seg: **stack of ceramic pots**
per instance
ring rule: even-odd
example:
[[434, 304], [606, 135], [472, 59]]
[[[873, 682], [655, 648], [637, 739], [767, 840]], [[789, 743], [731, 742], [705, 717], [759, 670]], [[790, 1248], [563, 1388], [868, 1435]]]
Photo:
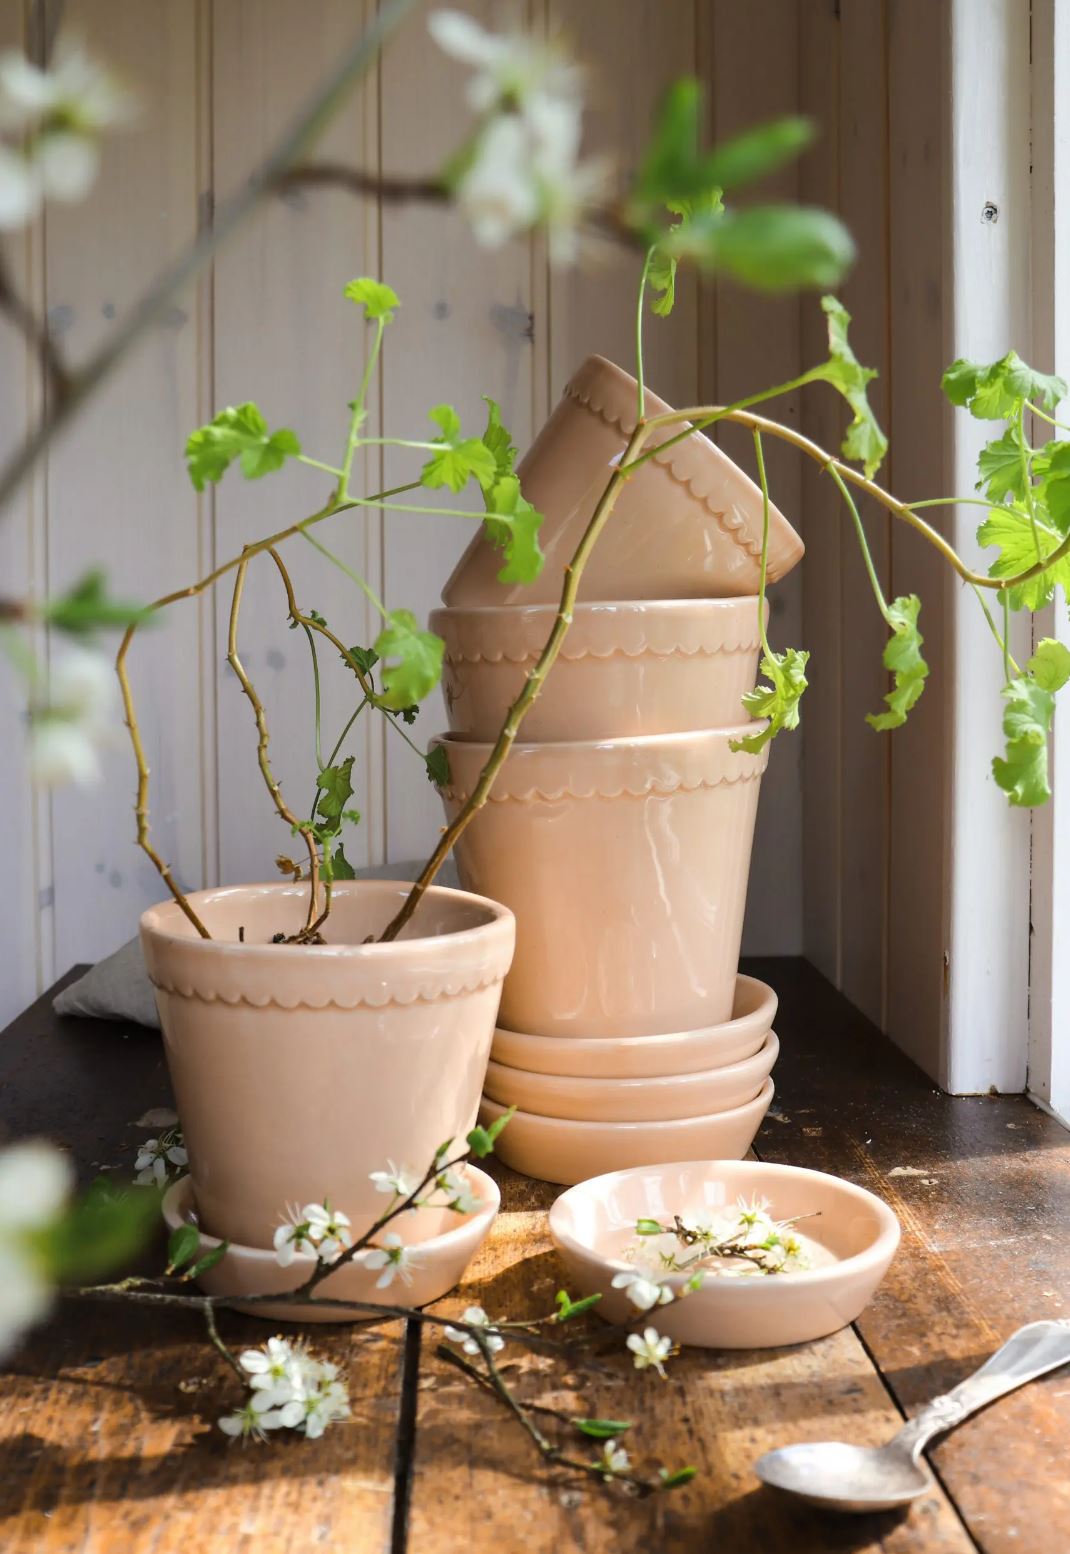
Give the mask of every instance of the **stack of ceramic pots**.
[[[457, 863], [464, 887], [509, 905], [517, 919], [516, 955], [505, 985], [481, 1114], [489, 1120], [510, 1104], [519, 1108], [497, 1147], [504, 1160], [530, 1175], [570, 1183], [603, 1171], [666, 1160], [736, 1158], [745, 1153], [772, 1096], [774, 997], [768, 988], [736, 975], [759, 783], [768, 756], [730, 748], [748, 730], [740, 697], [755, 684], [759, 649], [757, 592], [762, 532], [761, 491], [707, 437], [694, 433], [649, 460], [627, 481], [586, 569], [565, 643], [484, 806], [456, 845]], [[453, 815], [471, 792], [509, 709], [552, 629], [563, 572], [636, 423], [637, 389], [632, 377], [595, 356], [581, 367], [518, 470], [524, 495], [545, 515], [540, 535], [547, 562], [533, 586], [502, 584], [500, 554], [480, 535], [460, 559], [430, 624], [445, 640], [444, 689], [449, 720], [447, 814]], [[768, 578], [774, 582], [801, 558], [802, 544], [780, 512], [771, 509]], [[648, 391], [647, 417], [669, 409]]]

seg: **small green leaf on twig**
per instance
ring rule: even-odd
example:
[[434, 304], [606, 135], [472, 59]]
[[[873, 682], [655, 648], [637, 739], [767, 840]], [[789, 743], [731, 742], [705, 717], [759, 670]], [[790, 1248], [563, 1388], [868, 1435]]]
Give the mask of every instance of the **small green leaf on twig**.
[[572, 1422], [575, 1428], [585, 1436], [596, 1439], [612, 1439], [632, 1429], [633, 1422], [598, 1418], [574, 1418]]
[[193, 1224], [181, 1224], [174, 1230], [168, 1240], [166, 1273], [172, 1274], [189, 1262], [197, 1253], [200, 1243], [199, 1230]]
[[929, 668], [921, 653], [923, 639], [918, 628], [918, 618], [922, 602], [916, 594], [897, 597], [888, 607], [889, 621], [893, 631], [883, 650], [883, 666], [894, 674], [894, 686], [885, 696], [888, 712], [867, 715], [866, 720], [875, 730], [883, 731], [898, 727], [905, 723], [908, 713], [922, 695]]
[[[653, 247], [647, 267], [647, 279], [654, 296], [651, 303], [652, 310], [658, 317], [670, 316], [675, 303], [675, 285], [678, 263], [677, 257], [658, 243]], [[723, 213], [724, 207], [721, 188], [714, 187], [694, 197], [668, 202], [667, 210], [681, 218], [669, 228], [669, 238], [678, 243], [687, 239], [681, 229], [697, 216], [709, 217]]]
[[323, 768], [317, 776], [317, 812], [323, 821], [340, 823], [348, 801], [353, 794], [352, 775], [354, 757], [350, 756], [336, 765]]
[[343, 846], [340, 842], [335, 849], [332, 856], [332, 874], [333, 880], [350, 880], [355, 879], [355, 871], [345, 856]]
[[985, 366], [960, 357], [945, 370], [941, 382], [945, 394], [952, 404], [966, 408], [977, 419], [1002, 420], [1015, 417], [1027, 399], [1051, 411], [1067, 393], [1067, 383], [1060, 377], [1037, 372], [1029, 366], [1012, 350], [996, 362]]
[[496, 401], [490, 396], [484, 395], [483, 399], [488, 408], [488, 421], [482, 437], [482, 442], [494, 460], [494, 478], [513, 473], [517, 449], [512, 442], [511, 434], [502, 422], [500, 408]]
[[554, 1317], [555, 1322], [563, 1322], [581, 1315], [594, 1307], [602, 1298], [600, 1292], [576, 1300], [572, 1299], [565, 1290], [559, 1290], [555, 1297], [555, 1303], [558, 1309]]
[[544, 517], [522, 496], [518, 476], [512, 474], [500, 476], [484, 493], [487, 509], [484, 526], [490, 541], [503, 551], [505, 564], [498, 574], [498, 581], [526, 583], [534, 581], [540, 575], [544, 559], [538, 540], [538, 531]]
[[511, 1119], [517, 1108], [512, 1106], [486, 1128], [478, 1124], [467, 1136], [467, 1142], [473, 1154], [481, 1159], [493, 1153], [495, 1141]]
[[664, 1233], [664, 1228], [656, 1219], [644, 1218], [637, 1221], [636, 1226], [636, 1233], [640, 1235], [659, 1235]]
[[1008, 496], [1017, 501], [1025, 501], [1029, 462], [1032, 452], [1023, 439], [1019, 426], [1015, 423], [1007, 428], [1000, 438], [990, 441], [978, 456], [978, 469], [980, 477], [975, 489], [983, 490], [991, 501], [1001, 503]]
[[783, 729], [794, 730], [799, 724], [799, 702], [807, 687], [805, 669], [809, 656], [809, 651], [790, 648], [781, 653], [764, 653], [759, 670], [771, 683], [767, 685], [760, 684], [742, 697], [743, 707], [752, 717], [768, 719], [766, 727], [758, 733], [729, 743], [732, 750], [757, 753]]
[[365, 674], [370, 674], [379, 660], [379, 655], [374, 648], [367, 648], [357, 645], [349, 649], [350, 656], [359, 666]]
[[444, 643], [437, 635], [420, 627], [411, 610], [397, 609], [388, 612], [387, 623], [376, 640], [375, 650], [383, 661], [381, 702], [388, 708], [404, 708], [422, 701], [438, 683], [441, 676]]
[[387, 284], [369, 277], [363, 277], [349, 281], [344, 288], [344, 294], [347, 299], [364, 308], [367, 321], [373, 321], [382, 319], [385, 324], [393, 320], [394, 310], [400, 307], [400, 301], [395, 291]]
[[187, 1277], [192, 1280], [197, 1279], [214, 1267], [223, 1259], [229, 1249], [230, 1245], [229, 1241], [225, 1241], [209, 1251], [188, 1270]]
[[696, 1476], [698, 1469], [693, 1466], [686, 1466], [671, 1473], [665, 1469], [660, 1470], [661, 1486], [664, 1490], [679, 1487], [688, 1483]]
[[426, 488], [434, 489], [446, 486], [454, 492], [460, 492], [469, 479], [475, 477], [482, 485], [493, 481], [496, 474], [496, 457], [481, 439], [462, 437], [460, 419], [455, 409], [446, 403], [432, 408], [428, 417], [439, 426], [442, 435], [434, 441], [438, 449], [422, 468], [421, 482]]
[[426, 755], [427, 774], [430, 781], [440, 789], [448, 789], [451, 779], [451, 775], [447, 750], [444, 745], [436, 745]]
[[287, 457], [299, 455], [302, 447], [295, 433], [285, 428], [269, 433], [266, 420], [254, 402], [224, 409], [208, 424], [194, 431], [187, 440], [185, 455], [188, 472], [195, 489], [202, 491], [207, 482], [217, 483], [235, 459], [239, 459], [243, 475], [248, 479], [257, 479], [280, 468]]
[[72, 635], [86, 635], [100, 629], [139, 625], [150, 617], [151, 612], [139, 604], [108, 598], [105, 575], [101, 570], [91, 570], [64, 594], [47, 600], [39, 611], [41, 619]]
[[862, 367], [848, 341], [850, 315], [836, 297], [827, 295], [820, 300], [827, 317], [830, 359], [806, 374], [808, 380], [828, 382], [842, 394], [854, 414], [840, 448], [844, 457], [861, 463], [866, 477], [871, 479], [884, 459], [888, 446], [887, 439], [882, 431], [868, 402], [866, 385], [878, 375], [875, 369]]

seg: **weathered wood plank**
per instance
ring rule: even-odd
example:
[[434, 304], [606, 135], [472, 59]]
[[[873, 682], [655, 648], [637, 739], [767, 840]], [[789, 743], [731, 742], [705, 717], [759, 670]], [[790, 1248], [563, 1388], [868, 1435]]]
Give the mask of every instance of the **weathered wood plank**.
[[[1022, 1097], [953, 1097], [943, 1094], [808, 966], [758, 962], [755, 970], [771, 978], [781, 997], [777, 1026], [782, 1042], [774, 1110], [758, 1137], [761, 1157], [826, 1170], [860, 1182], [883, 1196], [900, 1216], [905, 1236], [889, 1277], [857, 1326], [898, 1403], [909, 1413], [953, 1385], [1026, 1321], [1070, 1315], [1065, 1227], [1070, 1217], [1070, 1134]], [[935, 1448], [933, 1462], [984, 1554], [1023, 1554], [1070, 1546], [1070, 1489], [1062, 1465], [1070, 1416], [1070, 1384], [1064, 1371], [1015, 1393], [959, 1428]]]
[[[788, 1439], [846, 1438], [877, 1443], [902, 1422], [857, 1336], [847, 1330], [820, 1343], [780, 1351], [723, 1353], [687, 1352], [672, 1360], [667, 1381], [635, 1372], [626, 1355], [608, 1357], [591, 1385], [573, 1374], [562, 1386], [545, 1360], [515, 1362], [521, 1394], [529, 1400], [637, 1421], [626, 1442], [636, 1465], [695, 1463], [700, 1474], [685, 1488], [638, 1502], [614, 1489], [564, 1482], [544, 1469], [528, 1441], [493, 1399], [482, 1394], [433, 1354], [434, 1340], [424, 1335], [409, 1546], [423, 1554], [449, 1554], [480, 1546], [523, 1547], [530, 1554], [553, 1554], [566, 1548], [634, 1554], [684, 1554], [705, 1546], [739, 1553], [790, 1548], [798, 1554], [827, 1554], [840, 1549], [862, 1554], [966, 1554], [973, 1546], [943, 1494], [928, 1495], [905, 1524], [874, 1517], [848, 1521], [793, 1507], [760, 1486], [751, 1469], [761, 1452]], [[565, 1276], [549, 1239], [544, 1211], [560, 1189], [526, 1181], [499, 1167], [504, 1207], [491, 1237], [448, 1311], [477, 1301], [491, 1314], [534, 1315], [546, 1313]], [[597, 1457], [596, 1445], [577, 1436], [578, 1450]]]
[[[314, 1445], [276, 1439], [259, 1449], [230, 1449], [215, 1420], [234, 1406], [238, 1391], [225, 1365], [208, 1346], [196, 1315], [68, 1303], [21, 1349], [4, 1381], [0, 1431], [0, 1544], [8, 1554], [175, 1554], [192, 1549], [302, 1554], [317, 1546], [380, 1554], [390, 1547], [394, 1475], [394, 1439], [400, 1387], [400, 1328], [393, 1325], [359, 1337], [345, 1329], [317, 1329], [313, 1342], [348, 1371], [354, 1420]], [[136, 1144], [151, 1130], [136, 1125], [147, 1110], [171, 1104], [160, 1039], [153, 1033], [91, 1021], [56, 1021], [48, 994], [29, 1010], [0, 1038], [0, 1089], [4, 1137], [46, 1134], [70, 1149], [84, 1177], [103, 1164], [131, 1165]], [[223, 1312], [220, 1331], [233, 1347], [263, 1342], [272, 1330], [264, 1323]]]

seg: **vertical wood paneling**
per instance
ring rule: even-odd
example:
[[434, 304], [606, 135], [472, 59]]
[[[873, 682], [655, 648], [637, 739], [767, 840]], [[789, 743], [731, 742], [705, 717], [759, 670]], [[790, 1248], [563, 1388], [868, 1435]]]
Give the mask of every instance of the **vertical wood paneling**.
[[[214, 409], [254, 398], [271, 425], [295, 428], [308, 455], [338, 465], [345, 450], [348, 403], [359, 387], [370, 331], [343, 292], [348, 279], [377, 269], [376, 208], [341, 191], [296, 190], [262, 208], [215, 263]], [[214, 185], [224, 199], [259, 161], [363, 21], [362, 7], [347, 0], [326, 0], [309, 10], [285, 0], [229, 0], [214, 11]], [[250, 568], [240, 627], [240, 656], [267, 709], [273, 769], [294, 812], [310, 812], [315, 780], [313, 682], [305, 633], [287, 630], [285, 594], [271, 558], [262, 557]], [[272, 878], [276, 853], [293, 851], [293, 840], [277, 815], [257, 769], [253, 713], [224, 659], [232, 584], [226, 579], [217, 590], [220, 868], [223, 881]], [[233, 471], [216, 490], [216, 559], [236, 554], [244, 543], [305, 516], [324, 504], [333, 483], [331, 476], [293, 464], [256, 484], [242, 481]], [[357, 586], [297, 536], [281, 552], [302, 608], [321, 612], [347, 645], [372, 640], [378, 629]], [[366, 713], [357, 723], [341, 755], [354, 754], [354, 805], [370, 818], [355, 831], [347, 827], [346, 857], [357, 866], [380, 857], [373, 803], [369, 802], [377, 731]], [[323, 157], [360, 165], [375, 161], [374, 125], [366, 89], [353, 95], [334, 120], [320, 147]], [[324, 523], [316, 535], [352, 567], [378, 581], [379, 516], [350, 512]], [[324, 760], [361, 697], [356, 682], [329, 647], [319, 651]], [[362, 474], [368, 494], [377, 489], [378, 456]]]
[[[24, 684], [0, 651], [0, 703], [5, 731], [0, 743], [0, 850], [5, 860], [7, 883], [0, 915], [0, 1023], [5, 1023], [35, 997], [42, 972], [51, 971], [50, 946], [42, 943], [43, 930], [51, 924], [51, 911], [40, 896], [38, 852], [42, 820], [47, 818], [47, 797], [36, 795], [25, 780], [26, 724], [13, 710], [23, 705]], [[0, 591], [12, 598], [40, 593], [43, 564], [42, 481], [39, 476], [22, 488], [0, 522]], [[40, 410], [41, 384], [36, 362], [18, 334], [6, 321], [0, 324], [0, 458], [7, 458], [26, 434]], [[15, 286], [39, 307], [41, 300], [40, 231], [9, 236], [2, 245], [3, 258]], [[23, 18], [19, 7], [0, 8], [0, 50], [24, 47]]]
[[[717, 0], [711, 9], [708, 44], [714, 138], [720, 142], [754, 125], [798, 111], [798, 7], [790, 0], [758, 0], [742, 8], [732, 0]], [[743, 950], [751, 954], [796, 954], [802, 950], [802, 739], [789, 734], [775, 742], [763, 782], [752, 862]], [[712, 341], [717, 402], [724, 404], [797, 375], [800, 367], [800, 298], [760, 296], [727, 282], [714, 287], [716, 318]], [[763, 450], [772, 498], [791, 522], [800, 523], [802, 470], [798, 453], [774, 439], [764, 439]], [[770, 639], [775, 648], [804, 645], [802, 605], [804, 565], [770, 590]], [[757, 478], [752, 437], [741, 427], [719, 427], [717, 440], [733, 458]], [[798, 198], [798, 168], [793, 164], [761, 184], [761, 199], [793, 201]], [[798, 395], [771, 402], [767, 413], [789, 426], [799, 425]], [[801, 306], [813, 310], [817, 303], [808, 295]]]
[[[841, 749], [843, 711], [840, 692], [842, 680], [841, 550], [839, 498], [835, 487], [810, 463], [802, 472], [803, 534], [808, 551], [802, 564], [804, 587], [804, 641], [811, 654], [808, 670], [809, 687], [803, 700], [805, 820], [803, 843], [805, 955], [838, 987], [842, 971], [842, 815], [845, 803]], [[822, 138], [800, 163], [800, 195], [805, 203], [835, 209], [839, 203], [840, 165], [840, 33], [835, 0], [816, 0], [807, 7], [806, 25], [799, 31], [800, 106], [817, 121]], [[831, 389], [814, 386], [803, 395], [802, 424], [804, 432], [826, 448], [838, 448], [844, 419], [840, 402]], [[801, 323], [802, 359], [807, 363], [823, 360], [828, 348], [824, 317], [815, 304], [804, 305]]]
[[[890, 425], [899, 493], [910, 500], [917, 492], [943, 494], [948, 477], [943, 436], [947, 415], [939, 384], [947, 357], [948, 321], [942, 284], [947, 231], [944, 107], [948, 90], [946, 50], [947, 6], [944, 0], [889, 0], [890, 278]], [[930, 1072], [935, 1071], [942, 1042], [944, 994], [946, 804], [949, 792], [949, 758], [944, 721], [949, 674], [943, 604], [950, 586], [945, 565], [930, 547], [899, 525], [891, 535], [892, 585], [895, 594], [917, 592], [923, 601], [921, 625], [932, 670], [925, 692], [904, 727], [893, 732], [891, 763], [887, 1031]]]
[[[534, 333], [546, 323], [533, 315], [533, 261], [531, 244], [516, 243], [499, 250], [480, 249], [460, 214], [412, 206], [382, 212], [381, 274], [401, 296], [402, 308], [388, 335], [383, 381], [382, 420], [389, 435], [425, 438], [434, 430], [426, 418], [429, 409], [444, 400], [456, 406], [464, 427], [480, 433], [487, 417], [481, 395], [494, 396], [521, 449], [533, 434]], [[386, 52], [380, 70], [383, 169], [390, 174], [425, 174], [436, 169], [471, 130], [472, 114], [464, 95], [466, 68], [444, 58], [428, 35], [420, 15]], [[422, 619], [439, 603], [441, 589], [474, 527], [466, 520], [389, 513], [385, 517], [383, 595], [388, 607], [408, 607]], [[423, 763], [388, 729], [386, 747], [386, 846], [389, 859], [402, 859], [429, 851], [443, 822], [441, 802], [428, 781]], [[422, 455], [389, 448], [383, 461], [385, 484], [392, 486], [417, 475]], [[429, 698], [410, 734], [422, 748], [446, 722], [438, 693]], [[476, 511], [477, 501], [470, 492], [456, 499], [446, 490], [443, 505]], [[487, 24], [496, 15], [490, 3], [465, 7]]]
[[[88, 204], [50, 207], [45, 228], [47, 301], [50, 327], [75, 363], [100, 341], [163, 264], [195, 231], [198, 192], [198, 8], [184, 0], [157, 0], [151, 26], [130, 26], [130, 9], [119, 0], [77, 0], [68, 6], [65, 23], [139, 90], [143, 113], [135, 130], [109, 138], [98, 183]], [[182, 297], [142, 342], [113, 381], [97, 395], [48, 459], [48, 589], [59, 593], [91, 566], [106, 563], [113, 590], [122, 596], [149, 598], [197, 574], [201, 550], [197, 506], [183, 472], [179, 431], [195, 423], [198, 332], [189, 297]], [[109, 952], [134, 931], [141, 911], [163, 893], [152, 865], [133, 847], [133, 767], [124, 735], [106, 755], [103, 791], [60, 788], [52, 803], [53, 879], [41, 883], [55, 892], [56, 969]], [[154, 631], [146, 631], [132, 654], [132, 674], [153, 781], [152, 811], [156, 842], [186, 886], [201, 883], [201, 727], [196, 678], [199, 649], [197, 612], [188, 608]]]
[[[842, 991], [877, 1025], [883, 1024], [887, 889], [887, 806], [892, 734], [879, 734], [864, 722], [864, 713], [878, 711], [888, 684], [881, 658], [887, 632], [871, 591], [852, 523], [842, 507], [839, 515], [842, 652], [840, 750], [842, 788], [840, 874]], [[842, 289], [842, 298], [852, 316], [851, 337], [858, 359], [879, 372], [868, 393], [881, 426], [887, 427], [889, 405], [888, 384], [887, 64], [883, 0], [872, 3], [843, 5], [840, 12], [839, 181], [840, 212], [858, 244], [858, 262]], [[877, 504], [862, 504], [861, 511], [878, 576], [888, 595], [891, 517]], [[894, 487], [894, 466], [890, 461], [878, 477]]]

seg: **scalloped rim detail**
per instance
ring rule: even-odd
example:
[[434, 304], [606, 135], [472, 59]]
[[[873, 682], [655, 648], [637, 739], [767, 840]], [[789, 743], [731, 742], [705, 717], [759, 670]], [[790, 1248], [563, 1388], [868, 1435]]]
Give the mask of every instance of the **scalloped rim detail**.
[[501, 983], [505, 974], [504, 970], [495, 970], [482, 977], [458, 985], [446, 985], [434, 992], [422, 987], [407, 999], [389, 995], [380, 998], [359, 995], [351, 1000], [327, 998], [317, 1001], [302, 999], [290, 1001], [270, 995], [255, 998], [243, 993], [229, 995], [219, 991], [209, 991], [190, 984], [166, 983], [150, 977], [153, 987], [170, 995], [209, 1004], [221, 1003], [231, 1007], [242, 1006], [262, 1009], [275, 1008], [289, 1012], [301, 1009], [316, 1012], [333, 1009], [351, 1012], [362, 1007], [380, 1009], [393, 1006], [408, 1007], [418, 1003], [427, 1004], [464, 997]]
[[[739, 600], [679, 601], [659, 610], [656, 602], [642, 601], [631, 609], [616, 603], [593, 603], [578, 607], [558, 656], [566, 662], [684, 658], [688, 659], [759, 653], [757, 597], [741, 596]], [[557, 613], [556, 605], [442, 609], [433, 610], [428, 624], [444, 639], [446, 661], [455, 664], [522, 664], [535, 660], [543, 649]]]
[[[633, 651], [623, 647], [615, 647], [602, 651], [588, 647], [574, 653], [568, 653], [562, 648], [558, 655], [558, 659], [573, 663], [591, 659], [602, 662], [619, 657], [633, 661], [645, 658], [668, 659], [678, 657], [692, 659], [697, 657], [712, 658], [756, 652], [760, 646], [758, 642], [711, 648], [699, 646], [688, 648], [680, 645], [664, 650], [646, 646]], [[536, 661], [540, 655], [538, 649], [519, 654], [503, 650], [497, 652], [452, 650], [447, 646], [445, 657], [446, 663], [474, 665], [484, 663], [495, 665], [505, 662], [518, 665]]]
[[[697, 431], [690, 438], [674, 446], [666, 455], [656, 451], [652, 461], [706, 509], [725, 535], [758, 564], [761, 558], [761, 539], [749, 534], [747, 521], [742, 516], [711, 504], [711, 486], [703, 478], [704, 470], [694, 467], [685, 452], [697, 437], [714, 450], [717, 446]], [[575, 373], [564, 389], [564, 395], [597, 416], [626, 440], [633, 434], [636, 422], [620, 415], [594, 387], [599, 380], [601, 365], [597, 358], [591, 358]], [[778, 546], [776, 536], [771, 535], [768, 574], [769, 581], [776, 581], [795, 565], [803, 553], [802, 541], [777, 508], [770, 506], [772, 521], [779, 519], [785, 531]], [[726, 460], [753, 491], [757, 502], [762, 501], [758, 487], [724, 455]], [[695, 445], [702, 464], [709, 463], [709, 456], [700, 445]], [[671, 408], [657, 399], [657, 404], [667, 411]]]
[[[554, 789], [548, 789], [535, 785], [527, 789], [503, 793], [491, 791], [486, 800], [490, 804], [512, 802], [529, 803], [534, 801], [553, 803], [568, 798], [584, 801], [595, 798], [612, 800], [623, 798], [641, 799], [653, 795], [664, 797], [679, 793], [735, 786], [741, 783], [760, 780], [765, 766], [733, 775], [725, 775], [688, 781], [682, 779], [669, 785], [651, 777], [640, 787], [630, 784], [622, 784], [613, 790], [600, 785], [581, 788], [573, 782]], [[469, 795], [452, 787], [444, 791], [450, 801], [463, 805]]]

